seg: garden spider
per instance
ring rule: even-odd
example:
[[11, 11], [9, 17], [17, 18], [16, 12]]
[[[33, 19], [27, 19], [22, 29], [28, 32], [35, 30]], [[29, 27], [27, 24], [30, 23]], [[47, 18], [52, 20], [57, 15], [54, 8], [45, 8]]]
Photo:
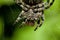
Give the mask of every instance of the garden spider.
[[47, 2], [43, 2], [43, 0], [15, 0], [16, 3], [21, 7], [22, 7], [22, 11], [19, 15], [14, 23], [15, 24], [19, 22], [20, 20], [24, 20], [21, 25], [26, 24], [30, 25], [34, 25], [36, 21], [37, 25], [36, 28], [33, 30], [36, 31], [36, 30], [39, 26], [40, 28], [44, 21], [44, 10], [49, 8], [54, 2], [54, 0], [50, 1], [50, 0], [45, 1]]

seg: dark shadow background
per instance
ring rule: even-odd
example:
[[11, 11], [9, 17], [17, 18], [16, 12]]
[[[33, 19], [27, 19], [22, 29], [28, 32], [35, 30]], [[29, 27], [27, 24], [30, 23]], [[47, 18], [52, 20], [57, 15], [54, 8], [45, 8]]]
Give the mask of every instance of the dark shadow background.
[[15, 26], [17, 25], [13, 26], [13, 24], [14, 22], [18, 16], [21, 11], [21, 8], [18, 6], [20, 5], [14, 4], [9, 6], [7, 5], [5, 5], [0, 8], [1, 13], [0, 11], [1, 14], [0, 15], [3, 16], [4, 20], [4, 37], [12, 37], [14, 30], [16, 27]]

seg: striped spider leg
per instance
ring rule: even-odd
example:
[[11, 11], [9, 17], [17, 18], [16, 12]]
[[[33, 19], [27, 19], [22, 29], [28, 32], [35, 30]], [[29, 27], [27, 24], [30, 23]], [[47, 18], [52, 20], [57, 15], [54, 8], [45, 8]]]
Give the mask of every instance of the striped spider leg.
[[[44, 21], [44, 9], [48, 9], [54, 2], [54, 0], [50, 3], [48, 2], [51, 0], [49, 0], [45, 3], [42, 3], [40, 6], [40, 4], [38, 5], [40, 8], [42, 4], [43, 5], [41, 9], [38, 9], [38, 11], [42, 11], [41, 20], [43, 21], [40, 21], [40, 18], [37, 22], [37, 24], [38, 24], [34, 30], [35, 32], [39, 26], [40, 27], [41, 27]], [[45, 6], [46, 4], [47, 6]], [[47, 4], [48, 4], [49, 5], [47, 5]], [[37, 6], [36, 6], [36, 7], [37, 7]]]

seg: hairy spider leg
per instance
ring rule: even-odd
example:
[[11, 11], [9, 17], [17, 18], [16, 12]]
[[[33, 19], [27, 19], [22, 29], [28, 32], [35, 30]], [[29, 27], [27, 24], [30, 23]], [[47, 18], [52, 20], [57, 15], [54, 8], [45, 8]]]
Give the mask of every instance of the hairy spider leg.
[[45, 6], [45, 9], [47, 9], [51, 7], [54, 2], [54, 0], [52, 0], [52, 2], [47, 1], [47, 3], [43, 4], [48, 6]]
[[39, 26], [40, 22], [40, 18], [37, 23], [37, 25], [35, 29], [33, 30], [36, 31]]
[[21, 14], [25, 12], [23, 10], [18, 16], [13, 25], [14, 25], [20, 21], [20, 20], [24, 19], [24, 17], [23, 19]]
[[37, 25], [35, 29], [33, 30], [36, 31], [38, 27], [41, 27], [44, 21], [44, 5], [42, 4], [36, 5], [39, 6], [35, 8], [37, 8], [36, 12], [37, 10], [41, 16], [40, 17], [37, 22]]
[[41, 27], [44, 21], [44, 15], [42, 14], [41, 18], [40, 16], [41, 20], [40, 19], [37, 21], [37, 25], [35, 29], [33, 30], [36, 31], [38, 27]]

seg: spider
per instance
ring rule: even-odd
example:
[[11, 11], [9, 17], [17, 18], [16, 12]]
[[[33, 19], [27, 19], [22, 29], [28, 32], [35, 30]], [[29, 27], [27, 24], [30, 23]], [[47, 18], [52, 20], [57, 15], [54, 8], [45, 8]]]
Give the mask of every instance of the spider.
[[54, 2], [54, 0], [50, 1], [50, 0], [45, 1], [47, 2], [43, 2], [43, 0], [15, 0], [16, 3], [21, 7], [22, 7], [22, 11], [18, 16], [14, 23], [15, 24], [19, 22], [21, 20], [25, 20], [21, 22], [23, 23], [20, 25], [26, 24], [31, 25], [35, 25], [33, 24], [37, 23], [36, 28], [33, 30], [36, 31], [38, 27], [41, 27], [44, 21], [44, 10], [49, 8]]

